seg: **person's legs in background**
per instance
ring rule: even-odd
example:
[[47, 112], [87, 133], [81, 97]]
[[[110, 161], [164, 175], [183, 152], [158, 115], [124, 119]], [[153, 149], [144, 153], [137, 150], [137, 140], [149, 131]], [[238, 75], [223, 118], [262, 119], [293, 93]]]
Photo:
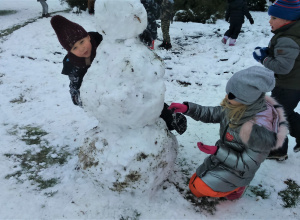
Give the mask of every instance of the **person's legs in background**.
[[168, 50], [172, 48], [170, 37], [169, 33], [170, 21], [169, 19], [162, 19], [161, 22], [161, 28], [163, 36], [163, 43], [160, 45], [159, 46], [160, 48], [164, 48]]
[[[296, 146], [294, 147], [294, 151], [297, 152], [300, 150], [300, 114], [294, 111], [300, 101], [300, 90], [285, 89], [281, 88], [275, 87], [272, 92], [271, 96], [280, 104], [283, 106], [289, 125], [290, 135], [296, 139]], [[272, 151], [268, 157], [268, 159], [276, 159], [273, 157], [279, 157], [277, 158], [286, 157], [287, 160], [288, 143], [287, 139], [283, 145], [283, 147], [275, 151]]]
[[95, 0], [88, 0], [88, 11], [90, 15], [93, 15], [95, 12], [94, 8]]
[[228, 31], [230, 35], [228, 35], [226, 34], [227, 32], [225, 34], [225, 36], [229, 36], [230, 37], [229, 40], [229, 46], [234, 46], [236, 42], [236, 38], [237, 39], [242, 27], [242, 23], [234, 22], [236, 23], [231, 23], [230, 26], [229, 31]]
[[42, 17], [48, 17], [49, 16], [48, 9], [48, 5], [45, 0], [40, 0], [40, 2], [42, 6], [43, 11], [42, 12]]

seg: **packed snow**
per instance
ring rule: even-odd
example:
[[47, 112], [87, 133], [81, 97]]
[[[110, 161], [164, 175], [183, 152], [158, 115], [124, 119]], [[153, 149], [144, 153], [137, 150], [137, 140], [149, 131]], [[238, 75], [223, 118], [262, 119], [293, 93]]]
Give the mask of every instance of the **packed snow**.
[[[284, 208], [284, 202], [278, 192], [287, 189], [287, 179], [300, 184], [300, 173], [296, 172], [299, 168], [300, 153], [293, 153], [295, 139], [289, 136], [289, 145], [288, 160], [280, 162], [266, 160], [261, 166], [243, 197], [235, 202], [220, 199], [200, 200], [195, 204], [195, 199], [189, 199], [188, 180], [207, 155], [199, 151], [195, 143], [199, 141], [212, 146], [218, 138], [218, 125], [197, 122], [188, 117], [188, 130], [182, 135], [172, 131], [179, 145], [176, 160], [170, 155], [170, 161], [175, 160], [175, 164], [167, 178], [162, 172], [160, 178], [162, 183], [158, 185], [155, 193], [150, 197], [124, 185], [120, 188], [103, 184], [104, 179], [116, 174], [111, 171], [120, 168], [114, 164], [104, 164], [108, 172], [92, 175], [81, 167], [78, 157], [85, 142], [99, 132], [107, 140], [115, 140], [117, 145], [111, 144], [111, 151], [120, 155], [120, 161], [126, 163], [125, 158], [131, 158], [134, 152], [138, 152], [138, 146], [133, 150], [128, 147], [121, 148], [115, 137], [122, 137], [124, 142], [139, 146], [141, 150], [150, 146], [145, 136], [164, 136], [160, 129], [147, 128], [125, 130], [123, 124], [115, 133], [110, 132], [116, 127], [115, 123], [108, 123], [114, 112], [108, 111], [104, 122], [84, 109], [73, 105], [69, 92], [69, 78], [61, 74], [62, 62], [66, 52], [59, 43], [50, 23], [50, 18], [40, 18], [42, 10], [40, 3], [36, 1], [0, 0], [0, 10], [16, 10], [13, 14], [0, 16], [0, 103], [0, 131], [1, 137], [0, 160], [0, 184], [1, 198], [0, 219], [283, 219], [300, 219], [299, 204], [291, 208]], [[143, 85], [149, 80], [149, 89], [163, 89], [165, 103], [189, 101], [209, 106], [218, 105], [224, 97], [226, 82], [237, 71], [255, 65], [261, 65], [252, 58], [252, 52], [256, 46], [267, 46], [272, 35], [268, 21], [269, 17], [267, 12], [251, 12], [255, 22], [252, 26], [246, 19], [235, 47], [221, 44], [221, 39], [229, 24], [223, 20], [219, 20], [214, 24], [172, 22], [170, 32], [173, 48], [169, 51], [157, 49], [162, 40], [162, 33], [159, 27], [154, 52], [148, 49], [135, 39], [129, 39], [130, 43], [137, 44], [140, 51], [124, 50], [114, 54], [120, 60], [125, 56], [139, 61], [141, 66], [145, 67], [145, 75], [150, 74], [150, 68], [155, 68], [161, 73], [161, 87], [145, 77]], [[68, 7], [57, 0], [48, 0], [49, 13], [61, 15], [81, 25], [88, 31], [99, 31], [101, 25], [97, 19], [97, 8], [93, 17], [87, 11], [77, 14], [67, 11]], [[103, 50], [111, 51], [104, 38], [103, 45], [99, 46], [96, 58], [88, 74], [103, 69], [105, 58], [101, 59]], [[163, 61], [162, 68], [156, 63], [151, 67], [146, 58], [139, 58], [144, 49], [144, 57], [158, 55]], [[142, 88], [133, 86], [130, 76], [122, 78], [124, 85], [128, 84], [134, 92], [139, 92]], [[141, 172], [146, 172], [150, 161], [138, 164], [135, 160], [131, 166], [140, 166]], [[116, 106], [119, 93], [112, 93], [111, 104]], [[16, 29], [13, 33], [2, 35], [4, 31], [12, 27]], [[108, 88], [112, 85], [107, 82], [99, 82], [99, 87], [104, 86]], [[203, 204], [210, 201], [215, 210]], [[149, 172], [149, 178], [160, 175]], [[150, 111], [157, 112], [158, 105], [152, 103], [156, 109]], [[110, 68], [123, 68], [116, 64]], [[132, 108], [140, 108], [144, 106], [136, 105]], [[146, 155], [141, 154], [141, 161]], [[256, 190], [265, 194], [254, 193]], [[150, 154], [153, 149], [148, 149]], [[106, 27], [112, 26], [107, 23]]]

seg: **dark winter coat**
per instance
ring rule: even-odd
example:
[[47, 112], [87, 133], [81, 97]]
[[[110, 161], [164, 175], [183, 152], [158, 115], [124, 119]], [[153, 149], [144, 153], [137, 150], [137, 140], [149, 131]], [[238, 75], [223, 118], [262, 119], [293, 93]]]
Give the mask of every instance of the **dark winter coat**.
[[[76, 94], [79, 94], [79, 90], [81, 86], [84, 77], [90, 65], [77, 65], [76, 62], [72, 62], [72, 59], [70, 59], [70, 54], [66, 55], [63, 61], [63, 65], [62, 74], [67, 75], [69, 76], [70, 82], [70, 86], [69, 84], [71, 96], [73, 96]], [[88, 32], [89, 36], [90, 34], [91, 40], [95, 43], [92, 43], [92, 47], [97, 47], [93, 49], [95, 50], [97, 48], [102, 40], [102, 35], [101, 35], [97, 32]], [[78, 58], [78, 60], [84, 59], [83, 60], [86, 58]], [[72, 98], [73, 101], [73, 97]]]
[[225, 110], [221, 106], [213, 107], [208, 107], [202, 106], [192, 103], [187, 103], [189, 108], [185, 114], [198, 121], [209, 123], [220, 123], [220, 138], [217, 142], [218, 149], [215, 155], [209, 155], [196, 171], [197, 176], [201, 178], [212, 190], [219, 192], [228, 192], [240, 187], [248, 185], [253, 178], [260, 165], [266, 158], [271, 150], [281, 147], [288, 132], [286, 120], [284, 116], [283, 108], [272, 98], [262, 96], [259, 101], [249, 107], [240, 121], [242, 123], [234, 128], [229, 127], [229, 119]]
[[281, 27], [273, 32], [275, 34], [272, 38], [269, 44], [269, 54], [267, 58], [263, 60], [263, 65], [267, 68], [275, 72], [276, 83], [276, 87], [287, 89], [300, 90], [300, 20]]
[[240, 24], [244, 23], [244, 16], [246, 16], [249, 21], [254, 20], [249, 12], [246, 1], [242, 0], [229, 0], [225, 16], [225, 20], [230, 22], [230, 24]]
[[151, 34], [152, 40], [155, 40], [157, 37], [157, 30], [158, 24], [157, 26], [156, 20], [159, 19], [160, 13], [160, 7], [158, 3], [154, 0], [141, 0], [141, 2], [145, 8], [147, 13], [147, 19], [148, 23], [147, 25], [147, 29]]
[[163, 0], [161, 5], [160, 14], [160, 18], [163, 22], [163, 20], [169, 21], [170, 19], [172, 22], [174, 14], [173, 9], [174, 1], [172, 0]]

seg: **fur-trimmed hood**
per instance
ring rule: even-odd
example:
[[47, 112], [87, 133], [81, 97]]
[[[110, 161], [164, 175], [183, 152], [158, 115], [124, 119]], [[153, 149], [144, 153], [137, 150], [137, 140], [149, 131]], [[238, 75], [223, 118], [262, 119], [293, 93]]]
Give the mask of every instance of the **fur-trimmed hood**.
[[240, 137], [243, 142], [243, 143], [248, 144], [251, 133], [255, 124], [264, 127], [270, 131], [274, 132], [275, 133], [277, 138], [276, 143], [272, 148], [272, 150], [280, 148], [283, 144], [285, 139], [289, 132], [288, 127], [288, 123], [284, 114], [284, 112], [283, 108], [274, 98], [267, 96], [265, 96], [267, 107], [265, 111], [258, 113], [255, 118], [243, 124], [241, 128], [240, 135]]

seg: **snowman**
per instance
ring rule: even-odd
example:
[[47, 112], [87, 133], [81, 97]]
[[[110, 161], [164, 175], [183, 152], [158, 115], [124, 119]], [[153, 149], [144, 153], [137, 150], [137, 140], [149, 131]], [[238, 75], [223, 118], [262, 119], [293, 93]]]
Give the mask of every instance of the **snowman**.
[[104, 188], [119, 192], [141, 193], [151, 196], [157, 190], [172, 171], [177, 153], [178, 144], [174, 135], [169, 132], [164, 121], [159, 117], [163, 108], [164, 102], [165, 87], [163, 79], [164, 73], [164, 65], [160, 57], [141, 43], [138, 37], [147, 27], [147, 13], [139, 0], [102, 0], [95, 3], [95, 22], [97, 31], [103, 35], [103, 40], [97, 50], [97, 55], [86, 75], [81, 88], [81, 96], [84, 110], [90, 115], [98, 119], [99, 125], [88, 132], [79, 152], [79, 159], [82, 169], [87, 173]]

